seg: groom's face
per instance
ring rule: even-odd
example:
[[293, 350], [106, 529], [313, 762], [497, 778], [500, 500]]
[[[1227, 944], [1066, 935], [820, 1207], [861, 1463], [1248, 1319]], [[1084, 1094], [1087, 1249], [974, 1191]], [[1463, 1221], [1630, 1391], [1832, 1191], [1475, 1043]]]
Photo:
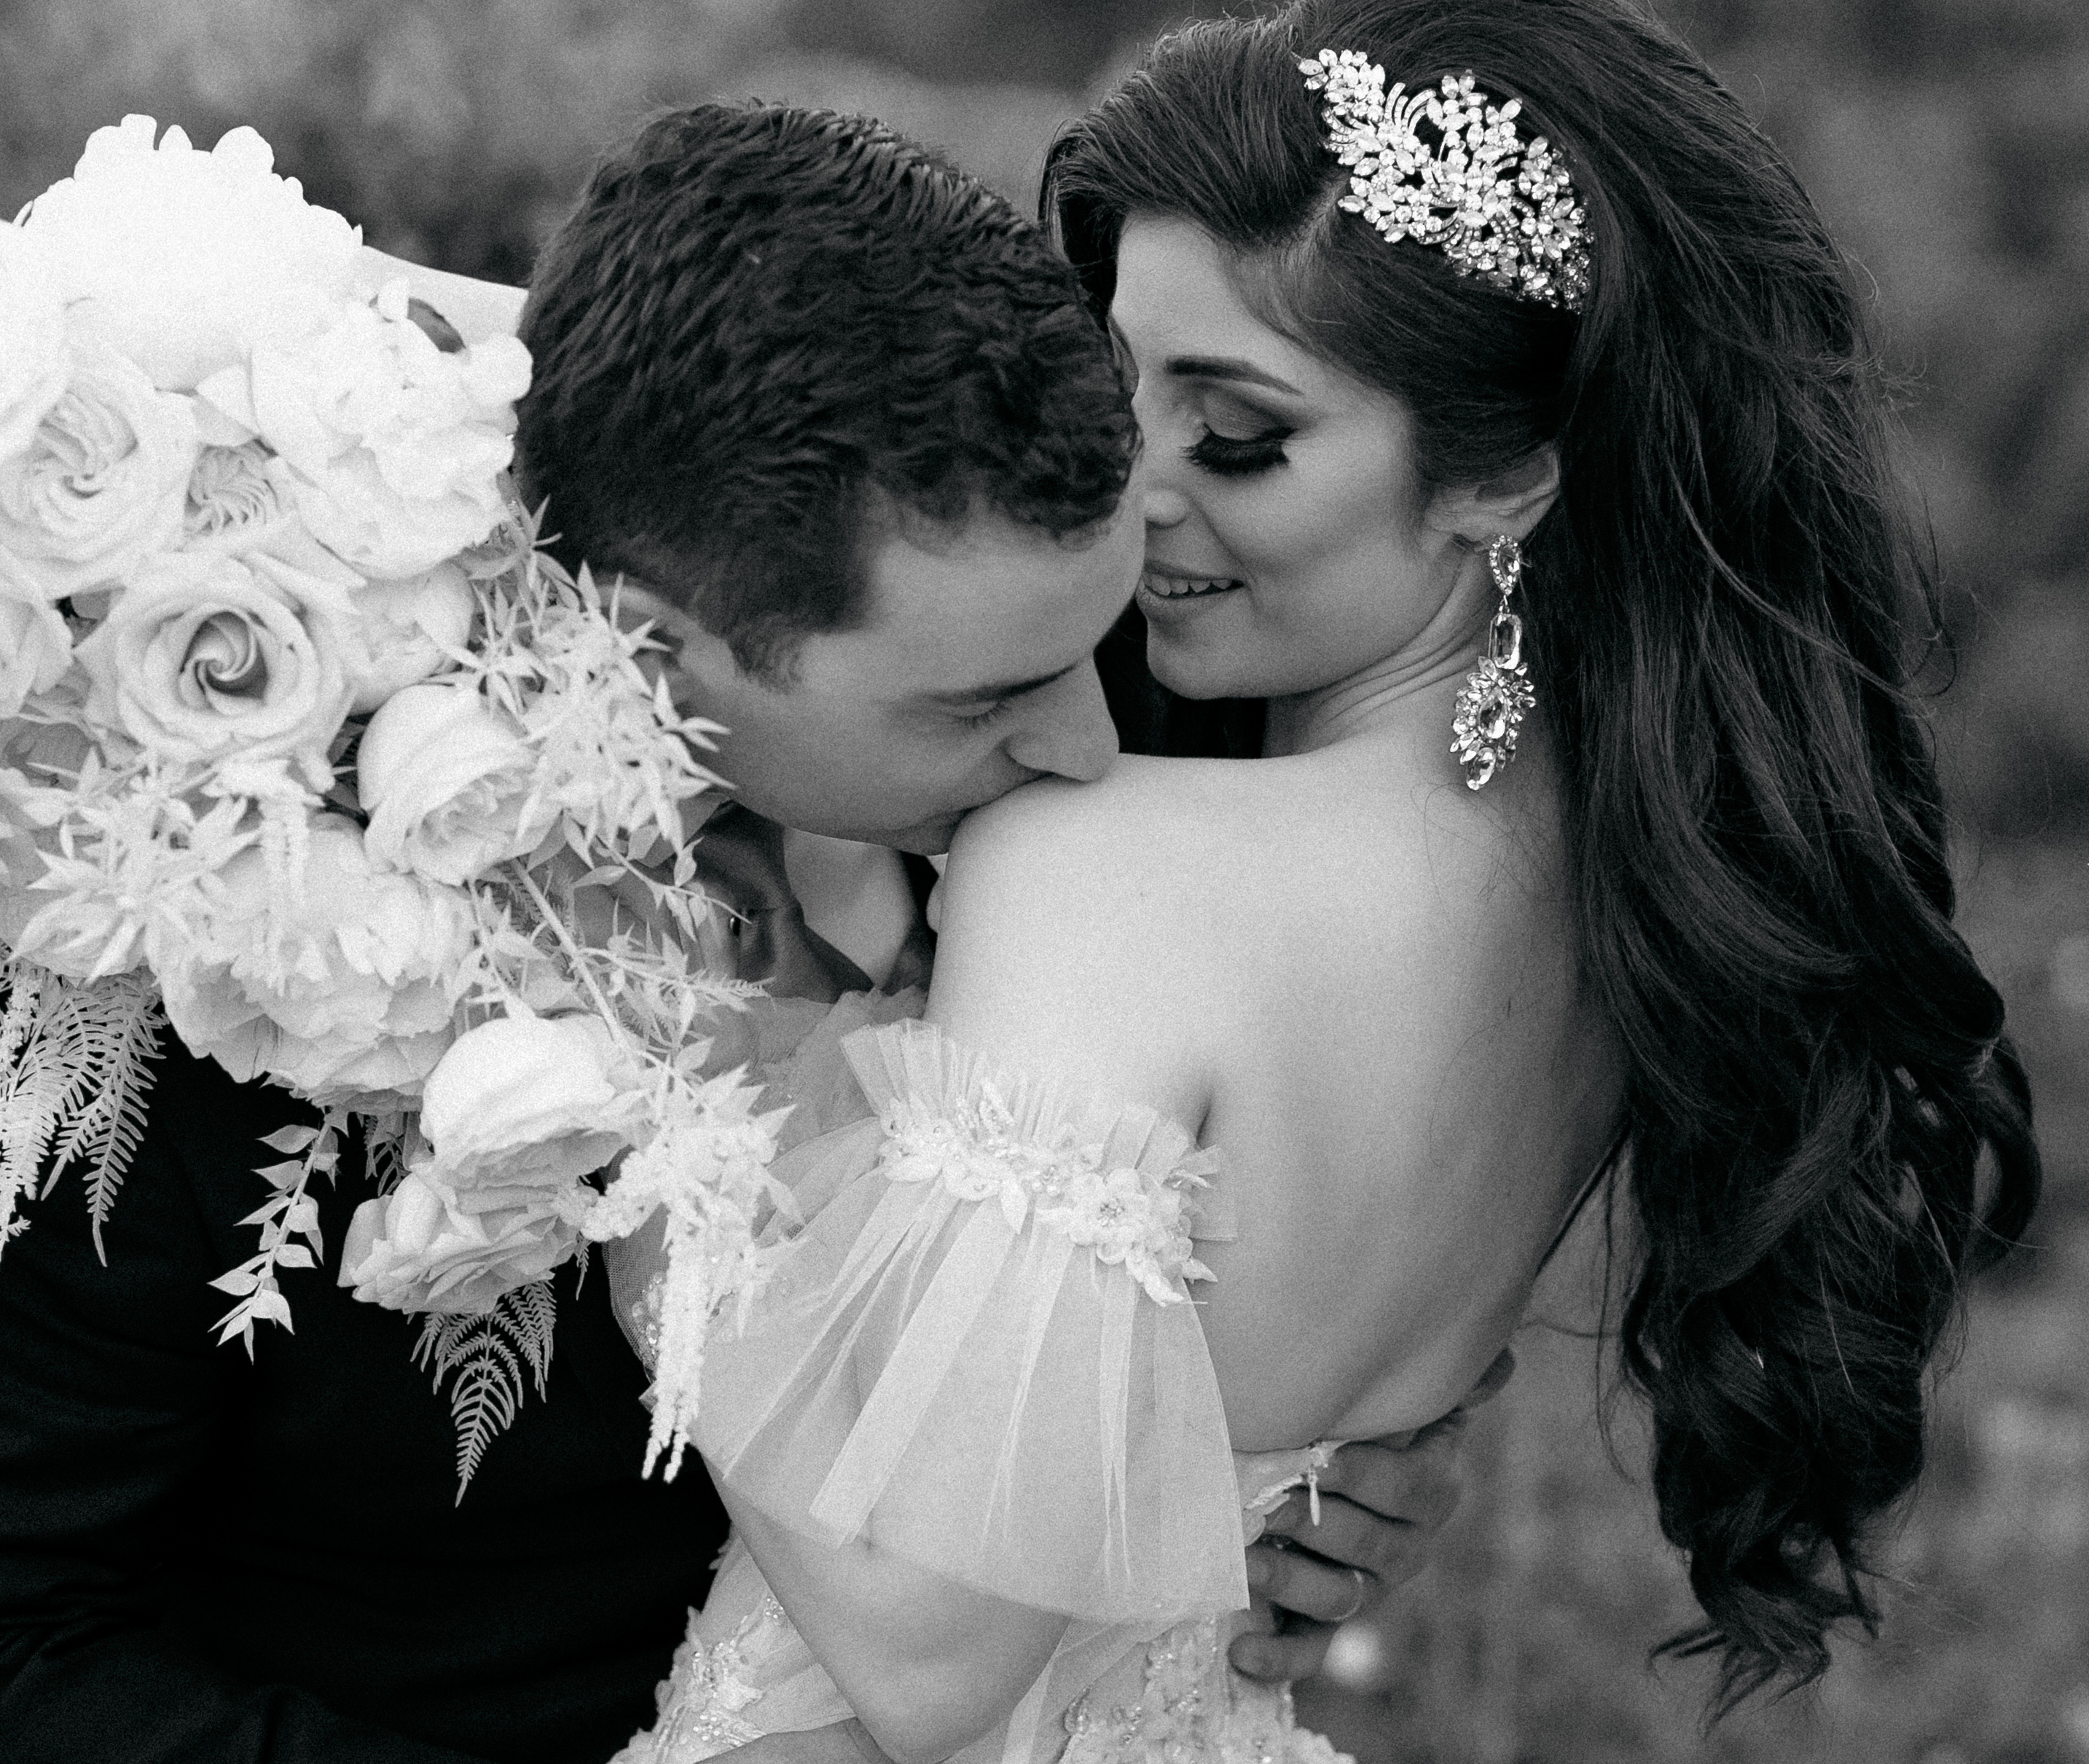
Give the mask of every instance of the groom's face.
[[725, 644], [653, 594], [627, 590], [630, 607], [658, 620], [661, 635], [678, 649], [671, 675], [681, 707], [727, 725], [711, 765], [755, 812], [800, 830], [933, 854], [946, 849], [963, 813], [1043, 775], [1091, 780], [1108, 769], [1117, 750], [1092, 655], [1129, 599], [1143, 558], [1143, 526], [1129, 496], [1110, 522], [1065, 542], [994, 516], [976, 517], [956, 530], [886, 530], [868, 552], [868, 616], [858, 628], [806, 637], [790, 683], [772, 687], [741, 672]]

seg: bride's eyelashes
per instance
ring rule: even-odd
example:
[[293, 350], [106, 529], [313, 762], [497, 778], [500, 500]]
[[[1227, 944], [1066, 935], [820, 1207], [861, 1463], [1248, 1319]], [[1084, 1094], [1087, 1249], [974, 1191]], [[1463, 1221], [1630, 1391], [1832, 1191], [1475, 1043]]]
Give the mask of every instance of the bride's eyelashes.
[[1207, 426], [1198, 440], [1185, 450], [1186, 459], [1199, 469], [1221, 476], [1246, 476], [1268, 470], [1286, 461], [1283, 444], [1295, 431], [1292, 427], [1279, 423], [1246, 438], [1229, 436]]

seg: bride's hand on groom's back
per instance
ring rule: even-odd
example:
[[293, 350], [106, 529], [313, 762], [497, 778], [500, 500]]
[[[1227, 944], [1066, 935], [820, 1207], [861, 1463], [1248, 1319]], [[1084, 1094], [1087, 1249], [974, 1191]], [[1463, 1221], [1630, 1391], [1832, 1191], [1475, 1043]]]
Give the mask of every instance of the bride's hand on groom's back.
[[1307, 1677], [1319, 1669], [1336, 1626], [1372, 1608], [1422, 1568], [1464, 1493], [1465, 1472], [1460, 1452], [1468, 1414], [1500, 1391], [1515, 1367], [1513, 1355], [1505, 1349], [1458, 1410], [1414, 1434], [1345, 1445], [1319, 1476], [1320, 1522], [1315, 1526], [1306, 1490], [1297, 1490], [1268, 1517], [1262, 1540], [1249, 1549], [1249, 1584], [1256, 1598], [1279, 1608], [1282, 1633], [1243, 1633], [1233, 1644], [1231, 1662], [1243, 1674], [1273, 1681]]

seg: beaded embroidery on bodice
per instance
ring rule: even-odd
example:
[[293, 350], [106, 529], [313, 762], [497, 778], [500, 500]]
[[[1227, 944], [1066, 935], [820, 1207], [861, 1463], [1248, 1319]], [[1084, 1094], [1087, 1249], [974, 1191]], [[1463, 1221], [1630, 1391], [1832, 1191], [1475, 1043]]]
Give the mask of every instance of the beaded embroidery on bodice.
[[[1139, 1650], [1140, 1680], [1130, 1700], [1093, 1694], [1082, 1697], [1028, 1754], [1028, 1764], [1355, 1764], [1322, 1736], [1296, 1724], [1289, 1688], [1250, 1681], [1232, 1670], [1225, 1656], [1233, 1628], [1226, 1618], [1212, 1616], [1177, 1625]], [[759, 1609], [745, 1616], [726, 1639], [706, 1645], [694, 1622], [658, 1693], [658, 1717], [654, 1728], [636, 1737], [611, 1764], [699, 1764], [778, 1730], [761, 1724], [770, 1713], [761, 1680], [766, 1655], [800, 1642], [782, 1607], [766, 1594]], [[850, 1713], [837, 1694], [827, 1717], [838, 1723]]]
[[[1233, 1672], [1225, 1655], [1237, 1620], [1217, 1615], [1180, 1624], [1131, 1651], [1095, 1690], [1081, 1697], [1022, 1754], [1025, 1764], [1354, 1764], [1322, 1736], [1296, 1725], [1289, 1688], [1261, 1684]], [[758, 1603], [717, 1641], [718, 1611], [693, 1613], [691, 1628], [658, 1693], [658, 1721], [611, 1764], [697, 1764], [780, 1728], [761, 1724], [777, 1716], [764, 1680], [791, 1684], [794, 1729], [809, 1718], [803, 1697], [807, 1651], [787, 1616], [737, 1543], [727, 1554], [716, 1595], [738, 1605], [758, 1596]], [[1235, 1455], [1250, 1535], [1290, 1490], [1303, 1484], [1317, 1507], [1317, 1476], [1333, 1454], [1330, 1442], [1289, 1453]], [[848, 1713], [837, 1691], [826, 1712], [837, 1722]], [[976, 1764], [971, 1749], [959, 1755], [963, 1764]], [[1006, 1752], [982, 1755], [1010, 1764]]]
[[762, 1629], [789, 1626], [788, 1616], [772, 1595], [765, 1595], [759, 1609], [745, 1616], [730, 1637], [706, 1647], [693, 1628], [679, 1647], [659, 1699], [658, 1716], [649, 1752], [641, 1754], [635, 1741], [613, 1764], [636, 1764], [641, 1756], [663, 1760], [707, 1758], [761, 1737], [765, 1730], [751, 1723], [743, 1713], [761, 1700], [763, 1692], [749, 1677], [749, 1655], [762, 1650]]
[[1098, 1708], [1093, 1697], [1083, 1697], [1066, 1716], [1066, 1744], [1056, 1764], [1355, 1764], [1321, 1735], [1297, 1726], [1289, 1689], [1248, 1680], [1231, 1670], [1225, 1657], [1229, 1633], [1224, 1620], [1213, 1616], [1178, 1626], [1147, 1646], [1141, 1693], [1136, 1702]]

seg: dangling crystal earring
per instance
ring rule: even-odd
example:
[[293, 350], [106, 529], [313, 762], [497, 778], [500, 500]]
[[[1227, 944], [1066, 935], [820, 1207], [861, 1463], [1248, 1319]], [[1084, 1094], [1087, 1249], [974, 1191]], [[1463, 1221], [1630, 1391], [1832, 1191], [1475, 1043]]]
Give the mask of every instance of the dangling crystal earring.
[[1488, 567], [1502, 599], [1491, 623], [1486, 651], [1456, 700], [1452, 750], [1463, 766], [1468, 788], [1478, 792], [1514, 758], [1522, 717], [1537, 702], [1521, 654], [1522, 620], [1510, 609], [1509, 599], [1519, 582], [1522, 568], [1521, 547], [1516, 539], [1505, 534], [1495, 539], [1487, 548]]

